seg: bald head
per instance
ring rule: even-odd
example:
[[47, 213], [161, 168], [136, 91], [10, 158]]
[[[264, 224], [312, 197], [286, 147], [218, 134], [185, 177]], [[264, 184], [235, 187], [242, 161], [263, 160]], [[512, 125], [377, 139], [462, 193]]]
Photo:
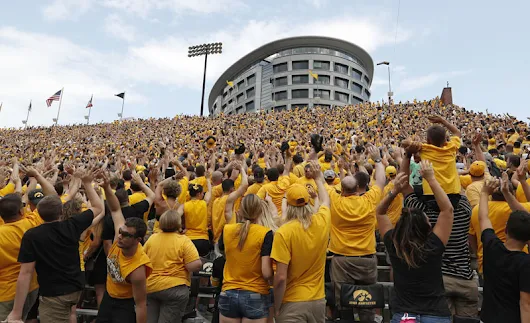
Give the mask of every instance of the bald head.
[[352, 194], [356, 192], [357, 184], [357, 180], [352, 176], [347, 176], [341, 181], [342, 193], [345, 194]]
[[214, 171], [212, 174], [212, 184], [215, 185], [219, 185], [222, 181], [223, 177], [223, 173], [219, 171]]

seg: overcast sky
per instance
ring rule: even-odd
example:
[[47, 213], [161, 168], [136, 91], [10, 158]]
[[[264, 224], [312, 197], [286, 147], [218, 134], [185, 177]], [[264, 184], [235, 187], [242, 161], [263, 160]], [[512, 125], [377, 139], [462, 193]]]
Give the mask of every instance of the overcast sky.
[[[439, 95], [448, 80], [453, 90], [454, 102], [469, 109], [501, 113], [508, 112], [525, 120], [530, 114], [528, 95], [530, 69], [528, 32], [530, 28], [530, 1], [422, 1], [402, 0], [396, 37], [397, 0], [376, 1], [332, 0], [245, 1], [236, 0], [18, 0], [0, 2], [0, 102], [4, 103], [0, 116], [0, 126], [20, 127], [26, 115], [29, 102], [33, 99], [33, 109], [29, 118], [29, 125], [50, 125], [57, 112], [58, 102], [47, 108], [45, 100], [63, 87], [65, 91], [61, 109], [60, 124], [82, 123], [87, 112], [85, 106], [93, 93], [92, 122], [115, 120], [121, 108], [121, 100], [113, 95], [126, 90], [124, 117], [172, 117], [179, 113], [199, 114], [203, 59], [186, 57], [188, 46], [208, 42], [223, 42], [223, 54], [209, 57], [205, 101], [212, 85], [226, 68], [253, 49], [279, 38], [303, 35], [322, 35], [344, 39], [363, 47], [375, 61], [390, 60], [392, 68], [392, 84], [396, 100], [430, 99]], [[372, 89], [372, 100], [381, 100], [388, 90], [387, 71], [385, 67], [376, 67]]]

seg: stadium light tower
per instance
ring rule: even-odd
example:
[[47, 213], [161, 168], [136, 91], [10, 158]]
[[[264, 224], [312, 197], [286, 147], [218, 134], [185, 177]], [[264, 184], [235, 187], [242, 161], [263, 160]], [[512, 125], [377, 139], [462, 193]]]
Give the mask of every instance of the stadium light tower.
[[203, 55], [205, 56], [204, 65], [203, 81], [202, 90], [201, 104], [200, 115], [203, 116], [204, 104], [205, 81], [206, 75], [207, 62], [207, 58], [209, 54], [222, 54], [222, 45], [221, 41], [216, 43], [212, 43], [192, 46], [189, 47], [188, 56], [189, 57], [201, 56]]
[[388, 68], [388, 81], [389, 89], [388, 94], [389, 106], [391, 103], [391, 99], [393, 95], [393, 93], [391, 89], [390, 71], [390, 66], [389, 68], [390, 62], [386, 61], [384, 61], [379, 63], [378, 62], [377, 66], [382, 65], [386, 65]]

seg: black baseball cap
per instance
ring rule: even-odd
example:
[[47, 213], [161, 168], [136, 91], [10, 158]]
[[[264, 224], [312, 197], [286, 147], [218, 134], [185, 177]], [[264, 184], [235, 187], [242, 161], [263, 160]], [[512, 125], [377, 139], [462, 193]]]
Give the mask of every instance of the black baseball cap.
[[28, 194], [28, 198], [31, 203], [35, 205], [39, 205], [37, 204], [45, 197], [43, 193], [42, 189], [33, 189], [35, 190], [31, 190]]

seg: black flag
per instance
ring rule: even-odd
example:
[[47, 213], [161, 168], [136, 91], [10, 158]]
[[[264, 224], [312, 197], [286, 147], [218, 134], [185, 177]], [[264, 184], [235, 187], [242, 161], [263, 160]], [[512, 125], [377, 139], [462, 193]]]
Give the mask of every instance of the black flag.
[[114, 95], [121, 98], [124, 99], [125, 93], [126, 92], [121, 92], [123, 93], [116, 94]]

